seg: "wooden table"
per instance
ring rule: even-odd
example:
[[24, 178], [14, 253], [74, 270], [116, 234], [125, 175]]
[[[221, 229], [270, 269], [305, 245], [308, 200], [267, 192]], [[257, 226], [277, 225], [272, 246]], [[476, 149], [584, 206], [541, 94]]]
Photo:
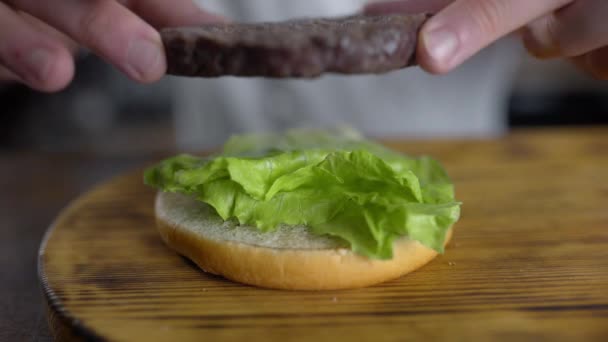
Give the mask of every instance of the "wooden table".
[[[537, 340], [608, 340], [608, 173], [608, 129], [521, 131], [497, 141], [392, 142], [391, 146], [413, 154], [428, 153], [442, 160], [457, 184], [458, 198], [464, 202], [463, 215], [447, 253], [419, 271], [398, 280], [367, 289], [311, 293], [272, 291], [243, 286], [205, 275], [163, 246], [153, 230], [151, 200], [154, 192], [141, 186], [140, 174], [132, 173], [121, 177], [85, 196], [59, 221], [42, 258], [48, 293], [52, 300], [54, 326], [64, 336], [99, 337], [112, 340], [152, 339], [157, 340], [191, 340], [227, 338], [258, 340], [314, 339], [321, 340], [364, 339]], [[97, 229], [91, 231], [88, 216], [104, 209], [109, 220], [96, 223]], [[83, 239], [81, 229], [91, 233]]]

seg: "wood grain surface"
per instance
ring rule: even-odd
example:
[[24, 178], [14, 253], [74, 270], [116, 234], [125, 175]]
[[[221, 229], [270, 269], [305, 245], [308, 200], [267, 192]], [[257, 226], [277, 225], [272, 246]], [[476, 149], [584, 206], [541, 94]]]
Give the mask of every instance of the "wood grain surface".
[[320, 292], [286, 292], [248, 287], [205, 274], [164, 246], [155, 230], [153, 207], [154, 191], [141, 184], [141, 171], [125, 175], [98, 187], [72, 203], [56, 220], [41, 248], [39, 272], [53, 318], [51, 324], [63, 336], [116, 341], [188, 341], [234, 339], [257, 341], [315, 340], [320, 341], [375, 340], [608, 340], [608, 129], [571, 131], [524, 131], [496, 141], [389, 142], [390, 146], [410, 154], [431, 154], [443, 162], [456, 183], [458, 199], [464, 202], [462, 220], [456, 225], [454, 239], [445, 253], [423, 268], [398, 280], [360, 290]]
[[80, 153], [39, 151], [29, 150], [4, 151], [0, 150], [0, 341], [12, 342], [16, 341], [49, 342], [52, 338], [47, 326], [45, 305], [37, 275], [37, 258], [40, 242], [50, 223], [67, 203], [93, 186], [116, 175], [156, 160], [167, 153], [144, 153], [116, 155], [100, 154], [90, 151]]

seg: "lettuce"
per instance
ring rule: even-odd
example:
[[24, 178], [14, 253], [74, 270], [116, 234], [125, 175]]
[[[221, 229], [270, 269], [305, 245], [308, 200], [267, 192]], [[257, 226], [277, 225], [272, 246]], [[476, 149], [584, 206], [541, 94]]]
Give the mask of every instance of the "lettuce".
[[226, 145], [222, 154], [205, 158], [188, 155], [180, 155], [166, 160], [145, 172], [144, 182], [163, 191], [187, 194], [212, 206], [224, 220], [236, 218], [240, 224], [254, 226], [265, 232], [273, 231], [278, 225], [306, 225], [315, 234], [326, 234], [345, 240], [356, 253], [375, 259], [391, 259], [394, 239], [408, 237], [442, 253], [447, 231], [459, 218], [461, 204], [454, 199], [454, 187], [446, 173], [438, 162], [429, 157], [411, 158], [359, 137], [351, 132], [328, 132], [322, 133], [292, 132], [285, 135], [254, 135], [233, 137]]

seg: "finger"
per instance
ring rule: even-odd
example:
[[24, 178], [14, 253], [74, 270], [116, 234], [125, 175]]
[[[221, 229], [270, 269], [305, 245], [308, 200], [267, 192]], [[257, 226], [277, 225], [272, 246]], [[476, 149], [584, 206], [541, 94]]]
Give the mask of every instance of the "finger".
[[608, 80], [608, 47], [603, 47], [603, 48], [590, 52], [584, 55], [573, 58], [572, 57], [572, 61], [581, 69], [586, 72], [593, 77], [600, 80]]
[[585, 1], [577, 1], [568, 6], [535, 21], [524, 30], [523, 40], [526, 47], [532, 54], [540, 58], [563, 57], [572, 57], [579, 56], [608, 45], [608, 25], [606, 21], [608, 17], [608, 0], [587, 0]]
[[166, 62], [159, 33], [145, 22], [119, 3], [113, 0], [59, 0], [51, 1], [29, 0], [8, 0], [16, 7], [31, 14], [65, 33], [82, 45], [92, 50], [106, 60], [114, 65], [134, 80], [146, 83], [155, 81], [161, 78], [166, 71]]
[[194, 0], [176, 0], [172, 1], [162, 0], [120, 0], [124, 5], [135, 13], [139, 15], [150, 24], [158, 28], [169, 27], [197, 25], [203, 23], [222, 22], [227, 20], [223, 17], [203, 10], [195, 4]]
[[49, 35], [59, 41], [74, 55], [76, 54], [79, 48], [79, 45], [66, 35], [55, 29], [47, 24], [36, 18], [24, 12], [17, 12], [24, 20], [32, 25], [36, 29], [40, 32]]
[[559, 55], [559, 48], [557, 44], [554, 40], [555, 36], [554, 32], [557, 23], [554, 12], [549, 14], [535, 20], [522, 29], [522, 40], [525, 47], [531, 55], [542, 59], [555, 57]]
[[9, 69], [1, 65], [0, 66], [0, 82], [8, 82], [21, 81], [17, 75], [9, 70]]
[[535, 1], [525, 0], [487, 0], [483, 1], [475, 0], [457, 0], [429, 20], [422, 29], [418, 53], [418, 61], [423, 68], [432, 73], [444, 73], [450, 71], [493, 42], [523, 26], [527, 23], [545, 14], [549, 13], [566, 5], [573, 0], [539, 0]]
[[29, 86], [37, 90], [50, 92], [60, 90], [70, 82], [73, 76], [74, 70], [73, 60], [68, 50], [58, 41], [49, 36], [39, 32], [30, 25], [13, 10], [0, 1], [0, 64], [9, 69], [11, 73], [5, 73], [7, 77], [17, 78]]
[[437, 13], [455, 0], [402, 0], [400, 1], [383, 1], [371, 3], [365, 6], [364, 13], [373, 15], [377, 15], [395, 13], [409, 13], [413, 14], [418, 13]]

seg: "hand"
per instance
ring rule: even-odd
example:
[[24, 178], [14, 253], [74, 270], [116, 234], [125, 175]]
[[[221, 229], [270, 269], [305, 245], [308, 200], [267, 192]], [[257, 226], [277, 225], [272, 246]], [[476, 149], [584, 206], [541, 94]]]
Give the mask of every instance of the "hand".
[[0, 0], [0, 81], [18, 81], [40, 91], [58, 91], [70, 83], [74, 73], [73, 53], [81, 46], [89, 49], [114, 65], [135, 81], [146, 83], [160, 79], [166, 71], [166, 61], [159, 33], [154, 27], [194, 25], [204, 22], [222, 21], [219, 17], [201, 10], [190, 0]]
[[425, 12], [437, 13], [423, 26], [418, 51], [418, 61], [425, 70], [434, 73], [444, 73], [452, 70], [485, 47], [500, 38], [521, 28], [524, 45], [532, 55], [542, 58], [561, 57], [571, 59], [576, 65], [596, 78], [608, 79], [608, 1], [603, 0], [407, 0], [369, 4], [366, 8], [367, 13], [408, 12]]

